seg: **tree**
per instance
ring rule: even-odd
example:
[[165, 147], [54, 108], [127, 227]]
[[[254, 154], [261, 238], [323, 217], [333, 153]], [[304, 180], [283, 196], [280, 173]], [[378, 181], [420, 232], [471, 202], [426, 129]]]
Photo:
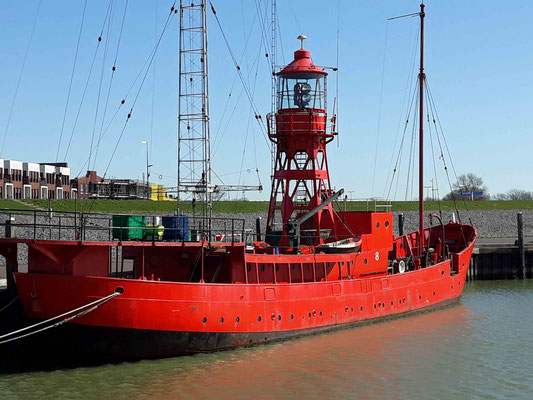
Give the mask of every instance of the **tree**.
[[529, 192], [525, 190], [516, 189], [512, 189], [505, 193], [498, 193], [495, 197], [496, 200], [533, 200], [533, 192]]
[[480, 177], [472, 173], [468, 173], [466, 174], [462, 174], [457, 177], [457, 182], [452, 185], [452, 192], [449, 193], [442, 199], [447, 200], [457, 199], [461, 197], [461, 193], [483, 192], [483, 195], [474, 197], [475, 200], [485, 200], [489, 198], [487, 191], [487, 187], [483, 183], [483, 179]]

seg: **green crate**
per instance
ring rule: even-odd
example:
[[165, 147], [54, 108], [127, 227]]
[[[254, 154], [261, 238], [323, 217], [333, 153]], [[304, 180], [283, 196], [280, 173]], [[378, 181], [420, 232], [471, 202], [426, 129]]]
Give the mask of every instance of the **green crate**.
[[129, 228], [144, 228], [146, 225], [146, 220], [144, 216], [115, 215], [114, 214], [112, 219], [113, 225], [113, 238], [121, 240], [141, 240], [143, 237], [143, 229], [126, 229]]

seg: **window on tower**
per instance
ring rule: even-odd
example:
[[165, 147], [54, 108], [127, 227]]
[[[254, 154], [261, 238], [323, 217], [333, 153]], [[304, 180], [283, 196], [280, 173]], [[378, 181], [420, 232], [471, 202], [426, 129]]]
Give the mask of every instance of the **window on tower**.
[[297, 108], [302, 110], [310, 108], [313, 109], [326, 109], [326, 79], [325, 75], [309, 73], [301, 73], [299, 74], [293, 74], [281, 75], [278, 81], [278, 109], [292, 109]]

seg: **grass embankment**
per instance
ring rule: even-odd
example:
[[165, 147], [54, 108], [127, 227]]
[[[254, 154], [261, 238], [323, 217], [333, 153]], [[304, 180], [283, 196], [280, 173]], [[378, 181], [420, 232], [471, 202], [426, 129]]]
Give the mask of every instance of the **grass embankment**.
[[[128, 200], [78, 200], [76, 205], [75, 200], [53, 200], [51, 204], [53, 210], [57, 211], [84, 212], [140, 214], [173, 214], [176, 209], [176, 203], [172, 201]], [[263, 212], [268, 211], [268, 201], [222, 201], [214, 203], [214, 213]], [[466, 201], [466, 207], [470, 210], [490, 210], [533, 209], [533, 201]], [[0, 199], [0, 209], [33, 210], [37, 207], [48, 210], [49, 200], [27, 200], [17, 201]], [[439, 202], [425, 202], [425, 210], [454, 210], [454, 205], [452, 201], [443, 201]], [[392, 202], [392, 211], [418, 211], [418, 203], [413, 201], [407, 202]], [[358, 211], [373, 210], [374, 202], [347, 202], [347, 210]], [[193, 212], [189, 201], [180, 208], [183, 212]], [[344, 202], [338, 202], [336, 207], [339, 211], [344, 209]], [[459, 209], [465, 209], [465, 202], [456, 202]], [[197, 212], [201, 212], [199, 207], [196, 207]]]

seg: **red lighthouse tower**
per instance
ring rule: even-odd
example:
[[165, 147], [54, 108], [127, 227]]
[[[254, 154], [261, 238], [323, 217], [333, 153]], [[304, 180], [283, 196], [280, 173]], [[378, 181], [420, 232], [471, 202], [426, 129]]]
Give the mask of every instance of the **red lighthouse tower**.
[[[281, 248], [291, 247], [295, 233], [294, 226], [307, 214], [313, 215], [300, 225], [303, 243], [316, 245], [322, 243], [329, 233], [320, 228], [324, 225], [324, 219], [329, 219], [327, 226], [335, 226], [332, 205], [330, 201], [332, 194], [329, 178], [326, 151], [326, 146], [335, 136], [334, 127], [329, 134], [326, 129], [327, 115], [327, 96], [326, 85], [327, 73], [311, 61], [310, 52], [303, 48], [304, 36], [299, 36], [303, 46], [294, 53], [294, 60], [277, 74], [277, 111], [275, 115], [276, 131], [269, 134], [270, 140], [276, 144], [276, 155], [267, 223], [267, 232], [268, 242]], [[324, 202], [330, 203], [320, 208]]]

